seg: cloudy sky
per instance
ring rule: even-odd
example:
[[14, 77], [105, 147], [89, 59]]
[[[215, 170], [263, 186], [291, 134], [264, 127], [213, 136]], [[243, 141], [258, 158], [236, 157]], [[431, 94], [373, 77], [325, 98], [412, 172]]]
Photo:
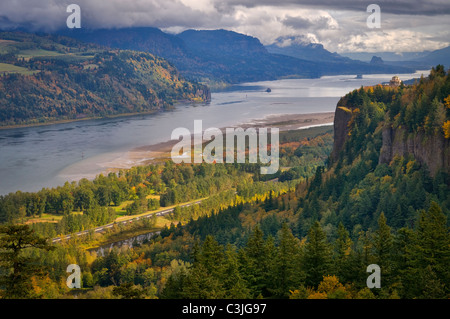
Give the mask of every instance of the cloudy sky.
[[[450, 0], [338, 0], [155, 0], [0, 0], [0, 29], [22, 27], [32, 30], [37, 30], [50, 32], [66, 27], [66, 20], [69, 15], [66, 11], [68, 5], [74, 3], [81, 7], [81, 27], [86, 28], [116, 28], [138, 26], [148, 26], [157, 27], [167, 32], [176, 33], [188, 29], [226, 29], [257, 37], [265, 46], [275, 42], [286, 45], [296, 42], [307, 42], [322, 43], [326, 49], [337, 53], [354, 52], [407, 52], [439, 49], [450, 45]], [[381, 28], [368, 28], [367, 19], [372, 13], [366, 11], [367, 6], [372, 3], [379, 5], [381, 12]]]

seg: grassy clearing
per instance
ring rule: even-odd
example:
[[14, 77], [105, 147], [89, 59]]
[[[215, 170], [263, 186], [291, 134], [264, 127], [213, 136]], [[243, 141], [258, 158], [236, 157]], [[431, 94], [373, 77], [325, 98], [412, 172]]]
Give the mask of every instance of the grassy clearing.
[[51, 51], [40, 49], [31, 49], [29, 50], [21, 50], [19, 54], [18, 55], [17, 54], [18, 58], [23, 58], [28, 59], [26, 58], [40, 57], [57, 56], [61, 56], [65, 54], [63, 54], [55, 51]]
[[[28, 217], [24, 223], [26, 224], [41, 223], [45, 222], [52, 223], [58, 223], [63, 217], [63, 215], [59, 215], [53, 214], [44, 213], [39, 217]], [[77, 215], [82, 215], [83, 213], [84, 212], [73, 211], [72, 214]]]
[[19, 73], [19, 74], [28, 75], [40, 72], [35, 70], [33, 71], [23, 67], [21, 67], [6, 63], [0, 63], [0, 74]]
[[90, 70], [93, 69], [98, 69], [99, 66], [96, 64], [90, 64], [86, 65], [82, 68]]
[[25, 223], [26, 224], [40, 223], [44, 222], [53, 223], [57, 223], [61, 220], [63, 216], [62, 215], [44, 214], [40, 217], [32, 217], [26, 220]]

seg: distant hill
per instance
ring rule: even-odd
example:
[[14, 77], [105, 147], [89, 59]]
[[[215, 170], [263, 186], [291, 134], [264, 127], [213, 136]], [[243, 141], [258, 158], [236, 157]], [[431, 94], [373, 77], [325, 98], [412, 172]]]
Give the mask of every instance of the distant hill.
[[214, 81], [222, 81], [228, 83], [234, 83], [265, 80], [272, 80], [287, 76], [304, 77], [317, 77], [321, 75], [318, 64], [314, 62], [302, 60], [275, 54], [270, 54], [257, 38], [252, 37], [230, 31], [222, 30], [212, 30], [204, 31], [188, 30], [176, 36], [183, 40], [190, 56], [199, 64], [197, 65], [178, 60], [175, 64], [179, 67], [181, 72], [184, 71], [195, 78], [211, 79]]
[[370, 62], [370, 64], [378, 64], [376, 65], [384, 64], [384, 62], [382, 58], [375, 56], [373, 56]]
[[291, 41], [292, 44], [287, 46], [282, 46], [278, 44], [284, 42], [285, 38], [281, 39], [278, 39], [276, 43], [268, 46], [266, 46], [268, 52], [280, 54], [319, 63], [318, 69], [320, 73], [324, 75], [343, 74], [356, 74], [391, 73], [404, 73], [411, 72], [414, 70], [412, 66], [395, 66], [388, 63], [380, 63], [380, 60], [376, 59], [375, 62], [369, 59], [370, 63], [363, 62], [358, 60], [354, 60], [329, 51], [324, 48], [322, 44], [312, 43], [295, 43], [295, 41]]
[[396, 62], [401, 61], [416, 60], [420, 58], [425, 56], [431, 52], [429, 51], [422, 52], [352, 52], [340, 53], [341, 56], [350, 58], [355, 60], [359, 60], [365, 62], [370, 62], [373, 56], [377, 56], [381, 58], [385, 61]]
[[219, 56], [241, 56], [245, 58], [250, 56], [259, 55], [267, 55], [268, 53], [266, 49], [257, 38], [234, 32], [225, 30], [187, 30], [177, 35], [178, 38], [182, 40], [190, 51], [196, 55], [202, 55], [206, 58], [211, 57], [213, 58]]
[[449, 68], [450, 66], [450, 46], [445, 48], [437, 50], [431, 52], [425, 56], [418, 59], [418, 61], [424, 62], [429, 64], [431, 65], [435, 65], [439, 64], [443, 65], [447, 68]]
[[168, 58], [182, 57], [188, 55], [184, 42], [176, 36], [164, 32], [157, 28], [145, 27], [137, 27], [133, 28], [111, 29], [98, 29], [94, 30], [84, 29], [66, 29], [59, 34], [84, 41], [85, 42], [94, 43], [109, 47], [148, 52], [161, 57]]
[[0, 32], [0, 125], [35, 124], [56, 121], [154, 111], [170, 108], [176, 100], [204, 101], [210, 99], [209, 90], [206, 86], [186, 81], [170, 63], [149, 53], [133, 51], [111, 50], [92, 44], [87, 45], [70, 38], [58, 36], [38, 35], [16, 32]]
[[[153, 28], [126, 28], [128, 29], [95, 30], [77, 30], [63, 31], [63, 34], [87, 42], [91, 42], [106, 45], [112, 48], [143, 50], [167, 59], [177, 67], [183, 75], [194, 80], [211, 84], [218, 83], [233, 83], [268, 80], [290, 77], [304, 78], [319, 77], [323, 75], [367, 73], [404, 73], [411, 72], [413, 68], [395, 67], [387, 65], [377, 66], [340, 57], [329, 53], [333, 58], [324, 56], [326, 53], [323, 48], [311, 48], [310, 56], [296, 56], [283, 51], [276, 52], [268, 49], [256, 38], [226, 30], [188, 30], [176, 35], [166, 34], [160, 30]], [[322, 56], [315, 54], [319, 50], [323, 52]]]
[[[336, 53], [332, 53], [324, 48], [322, 44], [314, 43], [294, 43], [288, 46], [280, 46], [276, 43], [266, 46], [268, 52], [277, 54], [281, 54], [290, 56], [302, 59], [316, 61], [328, 61], [326, 62], [335, 61], [345, 61], [349, 62], [351, 59], [343, 57]], [[281, 39], [277, 40], [281, 42]]]
[[182, 74], [188, 78], [212, 84], [216, 82], [223, 83], [234, 83], [263, 80], [273, 80], [284, 76], [313, 77], [320, 76], [317, 64], [292, 58], [269, 54], [258, 39], [234, 32], [222, 30], [204, 31], [189, 30], [177, 35], [167, 34], [156, 28], [128, 28], [116, 30], [76, 30], [64, 31], [63, 34], [82, 41], [104, 45], [114, 48], [140, 50], [160, 56], [170, 61]]
[[445, 48], [433, 51], [413, 52], [401, 52], [397, 53], [393, 52], [365, 52], [347, 53], [343, 53], [344, 56], [363, 61], [370, 61], [374, 55], [383, 59], [385, 63], [398, 66], [413, 67], [417, 69], [428, 69], [439, 64], [443, 65], [448, 69], [450, 66], [450, 46]]

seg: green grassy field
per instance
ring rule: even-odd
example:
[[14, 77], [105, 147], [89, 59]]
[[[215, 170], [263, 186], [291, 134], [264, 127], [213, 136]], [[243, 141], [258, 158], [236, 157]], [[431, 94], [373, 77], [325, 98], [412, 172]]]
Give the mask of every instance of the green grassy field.
[[24, 75], [28, 75], [33, 74], [39, 72], [39, 71], [32, 70], [28, 70], [27, 68], [17, 66], [10, 64], [4, 63], [0, 63], [0, 74], [15, 73], [23, 74]]
[[51, 51], [40, 49], [31, 49], [29, 50], [21, 50], [19, 54], [17, 55], [19, 59], [20, 58], [24, 58], [43, 57], [54, 56], [58, 56], [65, 55], [55, 51]]

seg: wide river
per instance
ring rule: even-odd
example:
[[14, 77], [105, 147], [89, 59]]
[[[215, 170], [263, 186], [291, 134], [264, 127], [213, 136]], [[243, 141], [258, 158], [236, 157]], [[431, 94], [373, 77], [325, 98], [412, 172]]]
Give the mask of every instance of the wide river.
[[[179, 104], [173, 111], [161, 112], [154, 114], [82, 121], [31, 127], [0, 130], [0, 196], [17, 190], [26, 191], [37, 191], [44, 187], [53, 187], [64, 184], [65, 180], [76, 180], [82, 177], [92, 177], [105, 170], [105, 164], [136, 147], [154, 144], [170, 140], [173, 129], [184, 126], [192, 131], [194, 120], [203, 120], [203, 129], [210, 127], [231, 127], [276, 114], [302, 114], [334, 111], [339, 98], [355, 88], [389, 81], [393, 74], [379, 74], [377, 75], [364, 75], [364, 79], [356, 79], [354, 75], [326, 76], [319, 79], [294, 79], [247, 83], [234, 86], [224, 91], [213, 93], [211, 102], [206, 104]], [[404, 80], [428, 75], [428, 71], [421, 71], [414, 74], [403, 74], [399, 77]], [[264, 92], [268, 88], [272, 88], [270, 93]]]

